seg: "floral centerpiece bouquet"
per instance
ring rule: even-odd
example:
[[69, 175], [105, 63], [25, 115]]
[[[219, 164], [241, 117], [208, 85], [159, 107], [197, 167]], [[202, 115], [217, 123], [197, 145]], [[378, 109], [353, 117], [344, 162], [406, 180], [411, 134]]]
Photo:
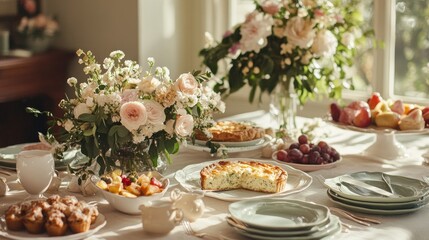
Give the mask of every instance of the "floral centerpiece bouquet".
[[31, 50], [38, 52], [45, 50], [50, 45], [53, 38], [57, 34], [59, 30], [59, 26], [58, 22], [54, 19], [43, 14], [40, 14], [36, 16], [31, 18], [25, 17], [22, 18], [17, 28], [17, 31], [20, 36], [22, 40], [24, 45]]
[[[211, 73], [202, 74], [198, 72], [181, 74], [176, 80], [171, 80], [168, 68], [164, 67], [155, 67], [154, 58], [148, 58], [149, 69], [143, 72], [141, 68], [136, 62], [124, 59], [124, 53], [120, 51], [111, 52], [110, 57], [105, 58], [102, 65], [98, 63], [91, 51], [84, 52], [78, 49], [79, 63], [84, 65], [83, 71], [87, 76], [87, 81], [80, 83], [73, 77], [67, 80], [68, 85], [74, 88], [75, 98], [65, 98], [59, 104], [60, 108], [64, 110], [64, 116], [53, 121], [61, 129], [50, 128], [44, 139], [56, 148], [56, 153], [60, 154], [71, 148], [80, 148], [81, 152], [89, 158], [88, 162], [71, 169], [85, 181], [89, 174], [94, 174], [94, 168], [88, 168], [95, 165], [100, 175], [117, 167], [129, 172], [156, 167], [161, 156], [170, 161], [170, 154], [176, 153], [179, 149], [179, 143], [193, 136], [195, 130], [204, 130], [213, 125], [213, 113], [225, 111], [225, 106], [219, 95], [204, 83]], [[37, 115], [45, 113], [34, 109], [27, 109]]]
[[[204, 63], [214, 74], [221, 75], [215, 88], [218, 91], [228, 94], [235, 92], [247, 84], [251, 87], [249, 99], [252, 103], [259, 88], [259, 94], [265, 93], [272, 93], [277, 86], [286, 95], [292, 93], [296, 96], [301, 104], [321, 94], [327, 95], [332, 98], [340, 98], [343, 87], [354, 87], [346, 72], [348, 67], [352, 65], [356, 52], [356, 47], [361, 44], [370, 31], [363, 33], [361, 27], [363, 18], [358, 8], [358, 1], [352, 0], [255, 0], [256, 9], [247, 15], [245, 21], [235, 26], [231, 31], [227, 31], [219, 44], [210, 40], [205, 48], [200, 51]], [[218, 65], [221, 60], [228, 62], [227, 72], [220, 72]], [[284, 103], [286, 99], [280, 99]]]

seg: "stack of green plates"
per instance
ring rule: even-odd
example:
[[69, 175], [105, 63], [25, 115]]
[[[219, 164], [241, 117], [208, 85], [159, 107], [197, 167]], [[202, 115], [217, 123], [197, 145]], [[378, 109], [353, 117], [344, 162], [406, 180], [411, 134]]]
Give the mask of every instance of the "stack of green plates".
[[341, 232], [341, 223], [337, 216], [331, 215], [328, 208], [324, 206], [312, 203], [302, 201], [271, 198], [265, 199], [258, 199], [238, 201], [229, 205], [229, 210], [232, 220], [228, 219], [228, 223], [235, 231], [244, 236], [255, 239], [269, 240], [291, 240], [328, 239]]
[[[391, 215], [407, 213], [419, 210], [428, 204], [429, 200], [429, 186], [426, 182], [411, 178], [378, 172], [355, 172], [357, 173], [348, 174], [325, 180], [325, 185], [329, 187], [327, 194], [331, 201], [343, 207], [354, 211], [372, 214]], [[347, 177], [393, 194], [391, 196], [387, 196], [376, 193], [379, 191], [372, 191], [360, 186], [353, 185], [341, 180]], [[390, 179], [390, 184], [393, 190], [390, 190], [385, 180], [386, 176]]]

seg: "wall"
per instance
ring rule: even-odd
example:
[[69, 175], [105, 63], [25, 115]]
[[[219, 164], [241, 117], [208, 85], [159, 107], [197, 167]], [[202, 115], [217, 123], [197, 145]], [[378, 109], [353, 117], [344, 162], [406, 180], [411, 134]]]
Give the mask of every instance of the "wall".
[[[138, 17], [137, 0], [118, 1], [114, 0], [45, 0], [44, 5], [44, 11], [57, 17], [60, 25], [60, 33], [58, 37], [55, 41], [54, 45], [61, 48], [75, 51], [80, 48], [84, 50], [91, 50], [101, 62], [111, 51], [120, 49], [124, 51], [127, 59], [138, 60]], [[83, 78], [82, 68], [76, 61], [71, 66], [69, 74], [75, 76], [79, 79]]]

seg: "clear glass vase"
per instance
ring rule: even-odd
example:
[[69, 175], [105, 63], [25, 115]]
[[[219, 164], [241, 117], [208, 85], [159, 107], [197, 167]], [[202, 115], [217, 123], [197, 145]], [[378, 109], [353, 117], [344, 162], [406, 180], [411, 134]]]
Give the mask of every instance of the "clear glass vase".
[[158, 157], [155, 162], [151, 159], [148, 151], [149, 147], [142, 149], [138, 149], [125, 147], [116, 151], [116, 153], [114, 156], [119, 163], [119, 167], [125, 172], [133, 172], [156, 171], [162, 174], [167, 168], [167, 161], [165, 155], [161, 153], [158, 154]]
[[297, 128], [296, 123], [296, 117], [298, 100], [296, 92], [294, 90], [292, 81], [280, 81], [274, 90], [271, 95], [271, 99], [269, 109], [272, 120], [275, 121], [280, 130], [284, 130], [288, 132], [296, 131]]

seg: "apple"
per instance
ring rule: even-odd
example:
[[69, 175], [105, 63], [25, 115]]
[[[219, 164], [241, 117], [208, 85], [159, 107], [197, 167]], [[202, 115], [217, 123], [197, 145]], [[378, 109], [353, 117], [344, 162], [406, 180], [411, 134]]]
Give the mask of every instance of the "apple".
[[330, 111], [332, 118], [335, 122], [338, 122], [340, 117], [341, 111], [341, 107], [336, 103], [332, 103], [330, 106]]
[[370, 125], [372, 121], [371, 120], [371, 115], [369, 109], [361, 109], [356, 111], [358, 111], [358, 112], [354, 118], [353, 120], [353, 124], [358, 127], [364, 128], [369, 126]]
[[377, 92], [373, 92], [371, 96], [368, 100], [367, 102], [369, 106], [369, 107], [371, 110], [374, 109], [379, 102], [383, 101], [383, 99], [379, 93]]

